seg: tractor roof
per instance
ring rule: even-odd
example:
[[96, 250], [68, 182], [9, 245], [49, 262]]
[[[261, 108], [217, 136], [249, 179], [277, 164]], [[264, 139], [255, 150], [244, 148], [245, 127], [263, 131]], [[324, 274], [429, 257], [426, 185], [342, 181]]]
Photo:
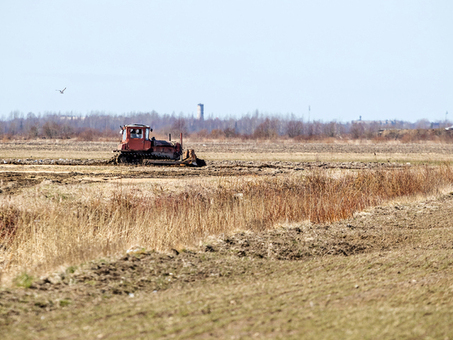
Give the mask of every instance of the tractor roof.
[[133, 127], [135, 128], [140, 127], [149, 128], [149, 126], [148, 125], [140, 124], [126, 124], [128, 125], [124, 125], [124, 127]]

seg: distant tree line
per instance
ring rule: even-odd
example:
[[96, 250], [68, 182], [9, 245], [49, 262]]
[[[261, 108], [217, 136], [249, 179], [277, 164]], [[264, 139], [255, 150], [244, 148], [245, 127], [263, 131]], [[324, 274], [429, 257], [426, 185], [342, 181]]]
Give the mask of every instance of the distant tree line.
[[443, 128], [450, 125], [448, 121], [432, 123], [427, 120], [420, 120], [414, 123], [394, 120], [382, 121], [363, 121], [339, 122], [335, 121], [325, 122], [318, 120], [305, 121], [293, 115], [282, 116], [263, 114], [257, 111], [244, 115], [239, 118], [217, 118], [209, 117], [203, 120], [181, 114], [160, 114], [154, 111], [144, 113], [136, 112], [120, 115], [112, 115], [101, 112], [92, 112], [84, 116], [71, 113], [55, 113], [35, 114], [31, 112], [25, 114], [16, 111], [11, 113], [7, 119], [0, 120], [0, 139], [5, 141], [11, 139], [68, 139], [73, 138], [86, 141], [99, 140], [118, 140], [120, 126], [133, 123], [139, 123], [149, 125], [154, 129], [154, 135], [161, 136], [172, 134], [178, 137], [179, 133], [201, 139], [227, 139], [231, 138], [252, 139], [266, 139], [289, 138], [301, 140], [346, 139], [370, 139], [383, 140], [390, 139], [423, 140], [439, 139], [450, 140], [450, 133]]

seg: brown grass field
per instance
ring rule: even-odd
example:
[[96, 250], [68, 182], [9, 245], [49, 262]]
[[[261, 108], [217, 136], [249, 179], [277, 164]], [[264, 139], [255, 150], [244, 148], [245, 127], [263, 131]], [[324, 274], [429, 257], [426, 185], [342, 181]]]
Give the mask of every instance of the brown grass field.
[[115, 166], [107, 164], [116, 143], [106, 142], [44, 141], [2, 143], [0, 154], [0, 331], [3, 339], [64, 339], [68, 338], [113, 339], [192, 339], [196, 338], [261, 339], [448, 339], [453, 338], [453, 255], [453, 195], [451, 187], [453, 180], [453, 144], [352, 143], [298, 143], [287, 141], [187, 141], [186, 146], [194, 149], [208, 163], [204, 168], [132, 166]]

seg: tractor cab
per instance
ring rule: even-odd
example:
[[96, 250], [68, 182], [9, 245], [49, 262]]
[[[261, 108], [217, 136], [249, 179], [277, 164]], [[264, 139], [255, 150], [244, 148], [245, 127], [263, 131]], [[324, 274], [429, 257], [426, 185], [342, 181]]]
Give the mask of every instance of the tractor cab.
[[121, 127], [122, 141], [118, 148], [120, 150], [142, 151], [149, 150], [152, 146], [152, 141], [154, 140], [154, 136], [150, 141], [149, 136], [152, 130], [149, 126], [141, 124], [132, 124], [130, 125], [126, 125]]

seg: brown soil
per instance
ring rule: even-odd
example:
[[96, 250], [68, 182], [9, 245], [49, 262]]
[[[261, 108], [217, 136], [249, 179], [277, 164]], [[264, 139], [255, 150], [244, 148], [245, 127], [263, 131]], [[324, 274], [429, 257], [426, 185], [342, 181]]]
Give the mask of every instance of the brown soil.
[[[453, 206], [453, 195], [449, 194], [439, 198], [413, 203], [408, 203], [379, 207], [358, 214], [353, 218], [331, 224], [314, 224], [304, 223], [292, 226], [282, 226], [274, 230], [258, 233], [241, 233], [212, 240], [196, 249], [187, 250], [183, 249], [174, 250], [170, 253], [160, 253], [133, 248], [129, 253], [118, 259], [100, 260], [94, 261], [79, 268], [71, 267], [62, 272], [35, 280], [28, 289], [0, 289], [0, 326], [19, 322], [29, 314], [41, 314], [64, 307], [69, 303], [74, 307], [101, 303], [103, 297], [165, 290], [176, 284], [181, 285], [213, 277], [219, 278], [232, 277], [239, 275], [251, 275], [269, 261], [305, 261], [310, 258], [324, 256], [351, 256], [364, 253], [421, 248], [425, 250], [442, 249], [451, 249], [452, 239], [451, 235]], [[421, 231], [434, 233], [429, 239], [420, 239]]]
[[[360, 154], [391, 154], [395, 153], [414, 154], [424, 153], [429, 154], [438, 154], [453, 155], [453, 144], [447, 144], [428, 142], [412, 143], [390, 142], [374, 143], [370, 141], [351, 141], [326, 143], [316, 142], [300, 142], [289, 140], [244, 141], [238, 140], [193, 141], [189, 139], [186, 139], [183, 147], [193, 149], [198, 153], [207, 153], [211, 152], [226, 153], [296, 153], [337, 153]], [[81, 155], [98, 154], [102, 158], [106, 155], [111, 155], [112, 150], [116, 149], [119, 142], [85, 142], [69, 140], [37, 140], [35, 141], [20, 141], [2, 142], [2, 153], [19, 152], [26, 155], [22, 158], [36, 158], [36, 154], [45, 151], [50, 151], [63, 154], [70, 154], [74, 152], [80, 152]]]
[[[3, 167], [0, 172], [0, 194], [14, 194], [23, 188], [32, 187], [46, 181], [62, 184], [89, 183], [93, 181], [119, 179], [146, 178], [204, 177], [209, 176], [217, 177], [234, 176], [247, 176], [251, 175], [260, 176], [270, 175], [274, 176], [292, 174], [314, 169], [368, 169], [399, 168], [404, 165], [396, 163], [376, 163], [354, 162], [335, 163], [323, 162], [296, 162], [224, 161], [210, 161], [205, 167], [165, 166], [119, 166], [104, 164], [96, 170], [82, 165], [99, 165], [100, 161], [90, 160], [69, 162], [53, 167], [51, 172], [48, 167], [42, 170], [37, 166], [28, 163], [18, 163], [13, 160], [8, 160], [10, 165]], [[52, 165], [49, 160], [42, 160], [44, 165]], [[11, 167], [18, 164], [22, 165], [19, 167]]]
[[393, 154], [397, 153], [410, 154], [440, 154], [453, 155], [453, 144], [427, 143], [398, 143], [400, 142], [373, 143], [369, 141], [358, 142], [320, 143], [310, 143], [276, 140], [278, 141], [262, 141], [258, 142], [254, 141], [222, 141], [188, 142], [185, 146], [195, 149], [196, 152], [205, 153], [205, 152], [234, 153], [244, 152], [249, 153], [329, 153], [354, 154]]
[[[112, 164], [112, 151], [118, 144], [111, 142], [40, 141], [38, 141], [15, 141], [2, 144], [2, 153], [11, 155], [26, 154], [30, 158], [16, 158], [0, 157], [0, 194], [13, 194], [22, 188], [36, 185], [45, 180], [64, 184], [89, 182], [86, 177], [101, 179], [122, 178], [166, 178], [214, 176], [273, 175], [288, 174], [315, 168], [350, 169], [369, 169], [402, 167], [401, 163], [393, 163], [389, 160], [385, 162], [366, 162], [327, 162], [321, 161], [313, 162], [253, 161], [226, 160], [222, 161], [206, 160], [207, 166], [198, 168], [175, 166], [170, 167], [160, 166], [118, 166]], [[417, 144], [385, 143], [304, 143], [289, 141], [215, 141], [193, 142], [187, 140], [185, 147], [195, 149], [198, 154], [208, 153], [231, 154], [239, 153], [252, 154], [263, 154], [284, 153], [290, 155], [294, 153], [355, 154], [385, 155], [394, 154], [412, 154], [453, 155], [453, 144], [431, 144], [425, 143]], [[44, 151], [53, 151], [57, 156], [75, 154], [82, 155], [101, 155], [101, 159], [47, 158], [40, 158], [33, 156]], [[89, 170], [96, 167], [105, 167], [104, 171]]]

